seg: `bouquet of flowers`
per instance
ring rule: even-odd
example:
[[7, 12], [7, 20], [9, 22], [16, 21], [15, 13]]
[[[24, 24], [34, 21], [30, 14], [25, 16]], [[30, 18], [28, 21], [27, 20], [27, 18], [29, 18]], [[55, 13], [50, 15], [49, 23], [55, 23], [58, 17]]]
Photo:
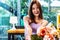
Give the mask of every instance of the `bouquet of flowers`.
[[38, 36], [43, 37], [43, 40], [55, 40], [54, 36], [56, 36], [58, 34], [54, 26], [50, 25], [52, 24], [50, 23], [45, 27], [38, 28], [37, 33]]

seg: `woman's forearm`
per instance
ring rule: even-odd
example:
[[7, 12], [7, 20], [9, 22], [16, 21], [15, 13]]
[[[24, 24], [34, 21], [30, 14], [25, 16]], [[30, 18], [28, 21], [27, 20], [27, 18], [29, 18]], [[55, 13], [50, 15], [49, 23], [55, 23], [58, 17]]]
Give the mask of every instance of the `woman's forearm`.
[[29, 26], [28, 25], [27, 30], [30, 36], [31, 34], [32, 36], [32, 28]]

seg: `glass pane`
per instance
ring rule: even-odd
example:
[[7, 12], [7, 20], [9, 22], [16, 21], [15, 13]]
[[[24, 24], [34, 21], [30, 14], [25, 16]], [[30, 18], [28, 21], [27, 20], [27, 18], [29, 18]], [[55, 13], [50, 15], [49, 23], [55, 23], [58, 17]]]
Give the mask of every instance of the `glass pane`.
[[20, 22], [21, 24], [19, 25], [24, 26], [23, 17], [27, 15], [28, 13], [28, 1], [30, 0], [21, 0], [21, 17]]
[[[10, 16], [12, 16], [12, 10], [10, 9], [12, 6], [11, 1], [7, 0], [0, 0], [0, 40], [8, 40], [7, 39], [7, 35], [8, 37], [7, 30], [10, 29], [11, 26], [9, 22]], [[4, 38], [5, 38], [6, 39], [4, 39]]]

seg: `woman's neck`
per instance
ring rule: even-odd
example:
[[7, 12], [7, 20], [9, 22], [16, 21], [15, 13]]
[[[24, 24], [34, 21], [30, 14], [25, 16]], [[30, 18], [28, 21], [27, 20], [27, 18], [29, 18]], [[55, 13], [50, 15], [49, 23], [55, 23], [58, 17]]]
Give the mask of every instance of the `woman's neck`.
[[38, 20], [38, 17], [35, 17], [35, 20]]

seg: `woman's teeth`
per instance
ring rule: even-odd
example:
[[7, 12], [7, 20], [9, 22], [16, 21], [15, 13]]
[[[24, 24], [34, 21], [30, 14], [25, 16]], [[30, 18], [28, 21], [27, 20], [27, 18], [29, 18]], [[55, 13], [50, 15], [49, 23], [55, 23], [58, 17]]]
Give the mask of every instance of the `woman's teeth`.
[[34, 13], [37, 14], [39, 13]]

